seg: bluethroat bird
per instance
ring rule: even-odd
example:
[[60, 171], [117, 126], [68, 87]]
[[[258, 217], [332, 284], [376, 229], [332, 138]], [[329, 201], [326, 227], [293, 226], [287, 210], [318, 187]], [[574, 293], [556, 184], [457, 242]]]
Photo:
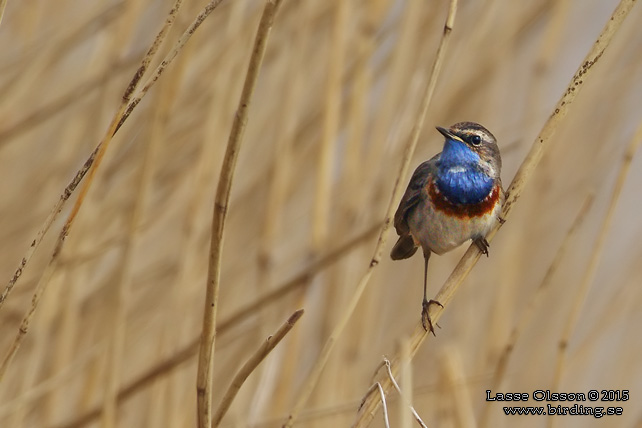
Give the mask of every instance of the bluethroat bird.
[[410, 258], [421, 245], [424, 257], [424, 292], [422, 304], [422, 324], [425, 330], [435, 334], [428, 310], [431, 304], [442, 306], [440, 302], [427, 299], [426, 290], [428, 263], [431, 253], [440, 255], [453, 249], [470, 239], [477, 245], [481, 252], [487, 256], [489, 244], [485, 237], [496, 221], [502, 221], [500, 216], [504, 198], [500, 175], [501, 161], [498, 145], [493, 134], [480, 124], [469, 122], [460, 122], [448, 128], [436, 127], [445, 138], [443, 151], [427, 161], [420, 164], [414, 172], [394, 217], [394, 225], [399, 237], [391, 252], [391, 259], [396, 260]]

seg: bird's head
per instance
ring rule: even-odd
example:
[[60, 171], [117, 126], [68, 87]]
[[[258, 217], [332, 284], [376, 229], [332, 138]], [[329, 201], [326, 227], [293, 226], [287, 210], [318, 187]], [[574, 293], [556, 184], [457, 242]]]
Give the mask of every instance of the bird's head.
[[475, 165], [491, 178], [499, 178], [501, 167], [501, 159], [498, 146], [495, 138], [493, 134], [481, 125], [473, 122], [461, 122], [453, 125], [448, 129], [437, 127], [437, 129], [445, 138], [444, 148], [440, 157], [440, 167], [449, 169], [466, 168]]

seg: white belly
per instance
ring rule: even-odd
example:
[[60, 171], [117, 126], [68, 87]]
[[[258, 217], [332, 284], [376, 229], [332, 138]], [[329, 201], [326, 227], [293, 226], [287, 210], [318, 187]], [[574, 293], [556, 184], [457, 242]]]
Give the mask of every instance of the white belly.
[[432, 204], [427, 204], [423, 207], [418, 207], [409, 215], [408, 224], [411, 234], [421, 245], [424, 250], [428, 249], [433, 252], [440, 255], [459, 246], [467, 240], [485, 236], [489, 232], [499, 215], [501, 204], [497, 204], [492, 212], [479, 216], [462, 218], [446, 214], [442, 211], [435, 210]]

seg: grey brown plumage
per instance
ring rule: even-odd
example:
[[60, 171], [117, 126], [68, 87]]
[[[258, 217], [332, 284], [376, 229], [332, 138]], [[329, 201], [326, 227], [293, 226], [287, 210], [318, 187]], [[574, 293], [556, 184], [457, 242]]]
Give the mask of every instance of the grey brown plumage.
[[391, 251], [390, 255], [392, 260], [399, 260], [406, 259], [414, 255], [417, 250], [418, 245], [410, 234], [410, 230], [408, 224], [408, 214], [420, 203], [427, 197], [425, 188], [429, 178], [436, 169], [436, 164], [440, 154], [437, 154], [431, 159], [420, 164], [414, 172], [409, 184], [401, 200], [394, 217], [394, 226], [399, 238]]
[[427, 299], [427, 277], [428, 261], [432, 253], [443, 254], [457, 247], [467, 240], [473, 240], [484, 254], [488, 255], [488, 243], [485, 237], [500, 216], [504, 195], [500, 179], [501, 159], [495, 136], [482, 126], [472, 122], [460, 122], [447, 129], [436, 127], [445, 138], [443, 151], [417, 167], [400, 202], [394, 217], [394, 225], [399, 237], [390, 254], [393, 260], [405, 259], [414, 255], [420, 245], [424, 256], [424, 294], [422, 304], [422, 323], [424, 328], [435, 334], [429, 313], [429, 307], [433, 304], [442, 305], [437, 301]]

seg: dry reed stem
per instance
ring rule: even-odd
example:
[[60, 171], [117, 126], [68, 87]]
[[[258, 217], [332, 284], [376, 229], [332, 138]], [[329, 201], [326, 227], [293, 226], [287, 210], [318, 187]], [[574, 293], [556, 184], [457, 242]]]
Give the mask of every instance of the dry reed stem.
[[[195, 48], [195, 44], [188, 44], [182, 52], [181, 57], [174, 66], [171, 77], [160, 82], [155, 100], [156, 107], [153, 112], [149, 138], [154, 141], [159, 140], [154, 144], [163, 146], [173, 139], [169, 134], [168, 118], [172, 117], [173, 102], [178, 92], [180, 83], [185, 75], [187, 66]], [[147, 426], [160, 426], [164, 424], [169, 427], [180, 425], [175, 416], [179, 413], [178, 409], [192, 408], [181, 404], [179, 397], [186, 397], [175, 385], [176, 371], [170, 377], [157, 379], [152, 386], [158, 398], [151, 400], [152, 404], [157, 404], [156, 408], [150, 405], [148, 413], [153, 420], [146, 421]], [[175, 317], [184, 307], [184, 302], [181, 298], [179, 286], [173, 286], [168, 294], [166, 304], [155, 309], [168, 319]], [[162, 334], [161, 345], [157, 355], [164, 355], [168, 353], [168, 349], [175, 350], [176, 346], [177, 336], [164, 330]], [[182, 275], [188, 270], [189, 263], [183, 262], [175, 278], [175, 285], [184, 283]], [[160, 150], [155, 150], [154, 157], [160, 158]], [[138, 227], [139, 234], [144, 235], [143, 228]], [[188, 227], [185, 235], [187, 239], [190, 235]], [[158, 158], [154, 163], [160, 163]], [[160, 173], [162, 167], [157, 169]], [[198, 198], [204, 201], [206, 198]], [[188, 250], [183, 253], [189, 254]], [[203, 163], [208, 162], [203, 159]], [[186, 238], [185, 242], [189, 242]]]
[[[365, 154], [365, 160], [360, 160], [366, 165], [380, 165], [385, 152], [385, 146], [391, 134], [391, 129], [403, 94], [401, 88], [405, 88], [407, 81], [405, 70], [410, 68], [409, 61], [416, 58], [415, 46], [412, 42], [413, 38], [419, 31], [422, 1], [408, 1], [406, 5], [400, 24], [399, 42], [390, 59], [391, 65], [387, 73], [387, 81], [379, 108], [378, 120], [374, 121], [371, 134], [372, 145]], [[360, 200], [365, 201], [365, 196]]]
[[[131, 214], [123, 248], [118, 276], [110, 290], [110, 299], [113, 328], [109, 343], [106, 362], [107, 370], [103, 402], [102, 427], [113, 427], [117, 425], [117, 402], [120, 376], [122, 370], [127, 308], [127, 303], [129, 299], [128, 292], [133, 281], [133, 271], [134, 261], [132, 256], [134, 247], [139, 239], [138, 227], [141, 222], [143, 211], [148, 202], [153, 180], [155, 153], [162, 138], [153, 131], [151, 136], [145, 139], [145, 152], [143, 156], [140, 175], [135, 192], [134, 206]], [[151, 127], [152, 131], [161, 127]]]
[[[22, 401], [0, 417], [0, 427], [52, 426], [73, 421], [101, 403], [105, 388], [106, 350], [113, 314], [106, 304], [119, 268], [143, 153], [142, 143], [157, 129], [154, 120], [162, 85], [171, 84], [171, 115], [165, 117], [153, 191], [134, 250], [134, 280], [127, 311], [127, 340], [120, 389], [172, 356], [200, 334], [213, 195], [256, 30], [265, 1], [221, 3], [171, 64], [112, 144], [60, 256], [60, 262], [26, 336], [3, 381], [3, 402]], [[352, 114], [342, 116], [332, 192], [331, 236], [321, 254], [308, 253], [320, 138], [322, 134], [327, 60], [335, 7], [334, 3], [284, 3], [266, 53], [236, 171], [226, 228], [217, 325], [294, 276], [377, 220], [381, 225], [406, 142], [413, 126], [446, 15], [447, 2], [437, 15], [419, 5], [417, 31], [404, 49], [414, 54], [401, 71], [400, 96], [385, 143], [381, 165], [365, 168], [344, 156], [354, 141]], [[554, 375], [545, 371], [511, 372], [513, 366], [530, 365], [540, 343], [525, 336], [549, 337], [541, 316], [551, 297], [569, 302], [546, 355], [554, 368], [558, 342], [578, 287], [556, 287], [562, 276], [576, 277], [579, 286], [612, 191], [623, 153], [640, 119], [635, 94], [640, 65], [631, 42], [639, 33], [640, 10], [632, 10], [589, 83], [556, 133], [509, 224], [512, 232], [491, 243], [496, 246], [493, 258], [482, 263], [460, 291], [439, 323], [466, 357], [461, 370], [474, 397], [493, 379], [498, 358], [572, 223], [601, 162], [610, 178], [601, 188], [603, 206], [591, 208], [529, 324], [521, 334], [510, 357], [503, 386]], [[0, 162], [5, 173], [2, 241], [5, 245], [5, 282], [62, 190], [102, 136], [126, 84], [164, 20], [172, 1], [159, 9], [146, 0], [135, 0], [119, 13], [118, 20], [87, 35], [84, 45], [60, 46], [61, 36], [104, 9], [106, 4], [83, 3], [80, 9], [45, 3], [33, 10], [10, 3], [0, 32], [12, 40], [4, 58], [2, 89], [15, 82], [26, 88], [0, 103], [6, 127], [114, 63], [136, 57], [136, 63], [107, 77], [82, 99], [1, 147]], [[460, 5], [444, 68], [428, 114], [448, 122], [468, 118], [493, 125], [502, 136], [506, 188], [578, 65], [618, 2], [603, 10], [572, 7], [562, 36], [554, 66], [542, 72], [538, 65], [547, 23], [559, 19], [557, 2], [538, 0], [527, 8], [494, 2]], [[237, 369], [281, 323], [294, 309], [305, 307], [308, 317], [248, 378], [219, 426], [280, 427], [316, 358], [367, 267], [379, 230], [360, 247], [263, 308], [247, 313], [217, 338], [214, 372], [214, 411]], [[635, 374], [635, 343], [625, 339], [635, 332], [638, 269], [634, 202], [626, 194], [637, 177], [638, 150], [621, 197], [594, 283], [608, 276], [615, 282], [592, 298], [598, 287], [593, 285], [570, 343], [568, 364], [561, 387], [608, 380], [625, 386]], [[380, 262], [295, 426], [350, 426], [366, 388], [371, 385], [362, 361], [385, 353], [395, 357], [399, 338], [412, 335], [415, 315], [396, 313], [395, 307], [413, 307], [414, 298], [396, 288], [415, 277], [412, 260], [402, 266], [386, 261], [395, 232], [391, 231]], [[349, 112], [356, 97], [368, 130], [355, 153], [363, 158], [374, 150], [373, 129], [382, 119], [384, 95], [401, 41], [407, 6], [423, 3], [376, 0], [365, 9], [350, 5], [342, 111]], [[195, 426], [196, 345], [185, 363], [154, 377], [118, 403], [118, 422], [124, 426]], [[432, 345], [445, 345], [439, 336], [413, 358], [414, 403], [428, 425], [458, 424], [459, 407], [445, 373]], [[276, 159], [289, 84], [303, 76], [306, 90], [295, 97], [290, 173], [271, 248], [260, 243], [262, 209], [274, 201], [268, 180], [283, 159]], [[4, 353], [10, 345], [59, 232], [76, 197], [72, 196], [39, 248], [2, 312]], [[185, 3], [170, 33], [140, 84], [139, 89], [207, 1], [198, 3]], [[26, 82], [20, 68], [30, 69], [37, 52], [61, 52], [39, 79]], [[398, 425], [400, 412], [410, 416], [398, 393], [386, 396], [391, 425]], [[428, 118], [412, 162], [432, 150], [426, 140], [432, 119]], [[441, 263], [433, 273], [444, 281], [468, 246], [464, 246], [447, 269]], [[127, 24], [130, 31], [119, 52], [106, 51]], [[34, 402], [31, 392], [54, 378], [59, 383]], [[606, 379], [599, 367], [607, 352], [616, 360]], [[334, 295], [345, 302], [329, 307], [326, 287], [340, 285]], [[294, 48], [303, 34], [309, 34], [300, 62]], [[268, 250], [268, 275], [262, 276], [261, 245]], [[368, 55], [357, 41], [357, 33], [375, 46]], [[570, 254], [580, 241], [586, 253], [580, 260]], [[63, 380], [58, 374], [72, 366], [76, 374]], [[143, 20], [126, 24], [133, 8]], [[102, 350], [84, 365], [88, 352], [98, 346]], [[533, 285], [527, 290], [507, 286], [514, 282]], [[401, 371], [394, 375], [402, 388], [407, 386]], [[361, 183], [357, 196], [346, 183]], [[480, 423], [483, 407], [475, 405], [475, 417]], [[380, 410], [371, 426], [383, 426]], [[101, 425], [100, 414], [84, 427]], [[287, 228], [287, 239], [280, 238], [280, 225]], [[480, 335], [470, 329], [471, 323], [485, 331]], [[490, 31], [477, 32], [483, 20]], [[176, 73], [185, 64], [186, 75]]]
[[[564, 259], [568, 249], [591, 207], [594, 199], [594, 194], [592, 191], [586, 198], [548, 268], [542, 280], [535, 291], [534, 296], [528, 300], [528, 305], [521, 313], [519, 320], [513, 328], [496, 364], [494, 371], [494, 375], [488, 388], [493, 391], [500, 389], [504, 378], [510, 357], [521, 334], [524, 330], [531, 322], [540, 303], [544, 297], [545, 293], [552, 281], [553, 277]], [[488, 426], [491, 406], [486, 403], [480, 421], [480, 427]]]
[[[326, 418], [335, 415], [353, 412], [355, 407], [359, 407], [364, 402], [366, 397], [376, 389], [379, 390], [380, 382], [373, 382], [372, 385], [361, 400], [356, 400], [343, 401], [338, 404], [310, 408], [303, 410], [298, 418], [299, 422], [310, 421]], [[259, 421], [252, 425], [253, 428], [267, 427], [266, 428], [276, 426], [274, 425], [284, 418], [280, 417], [271, 417]], [[422, 396], [428, 394], [434, 394], [436, 389], [434, 385], [427, 386], [414, 387], [413, 395]], [[483, 382], [487, 379], [487, 375], [480, 375], [475, 377], [469, 376], [456, 386], [460, 386], [464, 384], [479, 383]], [[383, 360], [375, 374], [384, 366]], [[394, 403], [397, 397], [390, 397], [390, 401]], [[225, 423], [221, 426], [235, 426], [230, 423]]]
[[441, 356], [441, 365], [443, 369], [446, 386], [450, 392], [450, 399], [456, 418], [457, 426], [468, 427], [473, 428], [477, 426], [474, 414], [469, 386], [469, 382], [463, 367], [460, 354], [456, 348], [448, 347]]
[[[618, 5], [597, 39], [574, 75], [551, 115], [538, 135], [525, 159], [522, 163], [506, 193], [506, 200], [503, 206], [502, 215], [504, 219], [508, 218], [513, 207], [520, 196], [538, 164], [544, 152], [560, 123], [566, 115], [572, 103], [588, 79], [592, 74], [593, 66], [600, 59], [613, 37], [632, 8], [636, 0], [622, 0]], [[430, 315], [433, 322], [437, 322], [453, 297], [458, 288], [471, 271], [481, 254], [476, 245], [472, 243], [438, 293], [435, 299], [443, 303], [444, 309], [434, 304], [431, 308]], [[366, 427], [372, 419], [379, 406], [375, 396], [370, 395], [360, 410], [353, 427]], [[411, 337], [411, 358], [415, 355], [427, 335], [423, 327], [419, 323]], [[498, 223], [486, 238], [490, 241], [502, 225]], [[384, 380], [382, 384], [384, 391], [389, 392], [392, 387], [391, 382]], [[398, 370], [398, 358], [393, 358], [393, 374]]]
[[[572, 308], [559, 341], [555, 374], [553, 380], [552, 390], [558, 390], [565, 369], [568, 356], [568, 344], [575, 330], [589, 290], [595, 276], [613, 220], [619, 198], [630, 169], [631, 163], [642, 141], [642, 121], [638, 127], [622, 158], [622, 161], [606, 214], [603, 219], [595, 242], [592, 249], [591, 255]], [[552, 422], [549, 422], [548, 426], [552, 426]]]
[[222, 166], [216, 193], [212, 223], [211, 241], [203, 323], [198, 365], [197, 386], [198, 427], [203, 428], [209, 428], [212, 424], [212, 374], [216, 332], [216, 317], [218, 306], [218, 300], [224, 229], [231, 190], [232, 181], [238, 155], [243, 138], [248, 118], [249, 107], [263, 59], [273, 22], [282, 0], [268, 0], [265, 5], [256, 35], [254, 45], [238, 107], [235, 115]]
[[[13, 100], [29, 91], [34, 80], [41, 79], [63, 54], [67, 50], [76, 46], [91, 37], [93, 31], [104, 28], [118, 17], [126, 3], [120, 2], [108, 7], [91, 18], [85, 21], [81, 21], [79, 26], [72, 25], [61, 29], [54, 39], [53, 45], [57, 48], [49, 50], [33, 49], [33, 54], [25, 56], [20, 69], [20, 79], [15, 83], [2, 88], [3, 99], [0, 103], [9, 104]], [[75, 89], [60, 98], [33, 110], [0, 131], [0, 146], [9, 143], [11, 138], [38, 125], [42, 121], [61, 111], [55, 108], [64, 106], [71, 93], [79, 93], [80, 84]], [[2, 115], [16, 106], [2, 105]], [[101, 86], [96, 83], [92, 89]], [[136, 64], [141, 60], [136, 56]], [[107, 73], [111, 78], [115, 75]], [[85, 88], [85, 93], [89, 88]]]
[[327, 238], [330, 220], [330, 208], [332, 204], [333, 160], [335, 156], [341, 109], [342, 89], [342, 75], [344, 64], [346, 47], [345, 38], [349, 2], [342, 1], [334, 3], [334, 22], [332, 31], [329, 64], [326, 81], [322, 133], [318, 162], [317, 179], [314, 206], [314, 212], [312, 232], [312, 248], [315, 253], [323, 248]]
[[[383, 412], [384, 424], [385, 428], [390, 428], [389, 419], [385, 394], [381, 385], [379, 382], [375, 382], [369, 389], [364, 397], [364, 399], [376, 390], [379, 393], [383, 407]], [[362, 403], [363, 405], [363, 400]]]
[[[143, 146], [144, 153], [142, 157], [139, 176], [135, 185], [133, 207], [130, 214], [122, 249], [116, 279], [108, 291], [107, 305], [111, 314], [111, 323], [113, 327], [107, 339], [108, 343], [105, 361], [105, 390], [102, 400], [103, 407], [101, 424], [103, 428], [110, 428], [117, 425], [118, 415], [118, 407], [117, 398], [123, 364], [128, 301], [130, 300], [129, 292], [132, 281], [134, 260], [132, 256], [134, 248], [139, 239], [138, 227], [141, 222], [143, 210], [148, 201], [153, 179], [153, 163], [155, 151], [159, 144], [160, 139], [157, 133], [160, 127], [152, 127], [152, 132], [149, 137], [144, 139]], [[116, 38], [111, 41], [110, 50], [118, 49], [124, 44], [130, 29], [134, 27], [133, 23], [137, 18], [141, 3], [137, 3], [133, 6], [126, 7], [127, 12], [122, 21]], [[157, 50], [171, 28], [183, 1], [176, 0], [167, 17], [164, 25], [154, 43], [153, 49]], [[119, 123], [123, 122], [122, 117]]]
[[377, 222], [366, 230], [314, 262], [299, 274], [290, 280], [257, 298], [251, 303], [247, 305], [226, 320], [224, 324], [234, 324], [245, 318], [248, 314], [252, 314], [262, 307], [279, 299], [302, 286], [308, 285], [306, 284], [315, 274], [340, 260], [348, 253], [371, 237], [380, 228], [380, 222]]
[[7, 2], [7, 0], [0, 0], [0, 23], [1, 25], [4, 15], [4, 13]]
[[10, 142], [18, 136], [34, 129], [38, 126], [57, 115], [61, 113], [74, 104], [85, 99], [103, 85], [107, 81], [114, 78], [125, 71], [128, 71], [131, 66], [140, 62], [139, 57], [145, 51], [141, 51], [129, 56], [122, 60], [116, 62], [112, 68], [100, 72], [96, 75], [85, 79], [72, 89], [60, 96], [48, 102], [28, 113], [6, 128], [0, 129], [0, 147]]
[[170, 11], [165, 23], [155, 38], [152, 44], [143, 58], [139, 67], [126, 88], [119, 106], [113, 117], [103, 138], [65, 189], [38, 232], [14, 274], [0, 296], [0, 309], [24, 271], [30, 259], [69, 198], [86, 175], [88, 174], [87, 180], [81, 189], [77, 200], [59, 236], [52, 257], [52, 263], [61, 250], [67, 235], [90, 187], [94, 176], [115, 133], [121, 122], [121, 118], [135, 90], [174, 21], [182, 0], [176, 0], [174, 6]]
[[447, 18], [442, 36], [422, 100], [422, 105], [408, 143], [405, 148], [401, 164], [388, 205], [384, 222], [370, 262], [346, 308], [325, 344], [318, 358], [310, 372], [304, 384], [293, 409], [282, 427], [292, 427], [298, 415], [305, 405], [320, 377], [322, 371], [326, 364], [335, 344], [351, 317], [374, 271], [381, 259], [384, 245], [386, 241], [396, 204], [402, 191], [402, 181], [406, 177], [411, 159], [417, 144], [419, 137], [441, 68], [454, 22], [457, 6], [457, 0], [451, 0]]
[[213, 417], [213, 427], [218, 427], [221, 421], [244, 382], [248, 377], [294, 326], [304, 313], [303, 308], [294, 312], [278, 330], [273, 336], [269, 336], [262, 345], [239, 370], [234, 377], [219, 406]]
[[5, 417], [10, 414], [16, 412], [18, 408], [22, 406], [27, 407], [47, 394], [59, 388], [70, 379], [74, 376], [76, 370], [80, 367], [87, 365], [89, 361], [95, 358], [102, 352], [103, 347], [96, 346], [83, 355], [73, 364], [68, 365], [54, 376], [32, 387], [23, 394], [3, 403], [0, 407], [0, 417]]
[[[128, 105], [116, 129], [116, 131], [121, 127], [145, 95], [160, 77], [164, 71], [172, 62], [187, 42], [203, 22], [223, 0], [211, 0], [199, 13], [180, 37], [171, 51], [163, 59], [141, 89]], [[176, 4], [170, 13], [177, 12], [177, 5], [179, 8], [181, 0], [176, 0]]]
[[40, 299], [46, 289], [50, 279], [58, 265], [58, 257], [63, 247], [65, 239], [71, 228], [95, 176], [95, 172], [100, 165], [106, 151], [115, 134], [148, 90], [158, 79], [162, 73], [196, 29], [218, 4], [221, 0], [210, 2], [205, 9], [206, 13], [201, 13], [189, 29], [188, 36], [183, 35], [179, 41], [179, 45], [172, 51], [173, 55], [170, 59], [165, 59], [145, 85], [141, 93], [132, 100], [132, 95], [172, 25], [183, 0], [176, 0], [164, 24], [145, 55], [138, 69], [124, 92], [120, 106], [114, 115], [105, 135], [70, 183], [66, 188], [34, 239], [16, 271], [0, 297], [0, 308], [21, 276], [27, 264], [66, 202], [83, 179], [88, 174], [74, 206], [63, 227], [57, 241], [49, 263], [40, 279], [33, 296], [31, 306], [22, 321], [16, 336], [0, 367], [0, 383], [25, 336]]
[[83, 166], [76, 174], [73, 180], [65, 189], [59, 200], [32, 242], [26, 255], [22, 260], [18, 268], [0, 297], [0, 308], [22, 274], [28, 262], [67, 200], [86, 175], [88, 175], [81, 188], [77, 199], [58, 237], [49, 262], [37, 286], [33, 296], [31, 306], [24, 317], [16, 336], [0, 367], [0, 382], [28, 331], [28, 326], [37, 308], [38, 303], [59, 263], [59, 255], [64, 245], [65, 239], [69, 232], [91, 186], [97, 169], [100, 165], [108, 147], [111, 142], [131, 97], [174, 21], [182, 0], [177, 0], [169, 13], [165, 23], [150, 46], [139, 67], [125, 90], [119, 107], [113, 117], [105, 135]]
[[[198, 344], [196, 341], [174, 355], [169, 359], [147, 371], [144, 375], [137, 378], [119, 391], [118, 396], [118, 404], [130, 398], [142, 389], [147, 387], [155, 381], [159, 376], [164, 375], [187, 361], [196, 354]], [[89, 410], [79, 416], [68, 422], [55, 426], [55, 428], [79, 428], [91, 422], [100, 417], [102, 406], [98, 405], [93, 407]]]
[[[375, 44], [368, 31], [362, 28], [353, 38], [356, 60], [354, 66], [352, 91], [348, 97], [345, 116], [346, 130], [346, 146], [344, 158], [345, 165], [343, 169], [342, 184], [343, 194], [338, 195], [343, 198], [342, 204], [345, 208], [345, 213], [351, 221], [355, 219], [362, 201], [366, 195], [359, 186], [364, 173], [362, 166], [364, 162], [362, 153], [367, 129], [368, 89], [372, 86], [373, 74], [368, 64], [367, 59], [371, 58], [375, 48]], [[375, 26], [373, 22], [369, 22], [372, 18], [361, 18], [369, 24], [362, 23], [360, 27]], [[350, 11], [353, 16], [355, 11]], [[375, 121], [375, 125], [381, 121]], [[377, 135], [373, 131], [373, 136]]]
[[[285, 235], [289, 237], [289, 232], [282, 222], [287, 212], [288, 193], [294, 188], [295, 148], [296, 136], [296, 127], [302, 115], [300, 100], [305, 98], [307, 80], [304, 73], [290, 73], [291, 70], [301, 70], [305, 65], [306, 48], [314, 32], [308, 31], [307, 26], [295, 26], [291, 34], [291, 42], [288, 47], [288, 55], [281, 56], [273, 64], [275, 74], [279, 75], [280, 105], [279, 109], [280, 117], [276, 121], [274, 136], [275, 143], [271, 153], [272, 157], [266, 194], [267, 198], [259, 240], [257, 256], [257, 269], [258, 273], [255, 288], [258, 295], [270, 289], [274, 281], [274, 273], [277, 259], [275, 250]], [[284, 401], [290, 390], [296, 368], [295, 364], [288, 364], [281, 358], [273, 357], [262, 369], [254, 388], [253, 396], [246, 419], [246, 423], [252, 425], [255, 419], [264, 412], [285, 407], [278, 401]], [[291, 5], [289, 13], [299, 18], [300, 22], [305, 22], [314, 4], [306, 2], [296, 2]], [[278, 353], [296, 361], [301, 333], [295, 335], [286, 345]], [[265, 329], [277, 315], [275, 313], [263, 322], [264, 327], [256, 330], [256, 334], [263, 335]]]
[[259, 309], [279, 300], [286, 295], [303, 286], [309, 285], [310, 280], [319, 272], [327, 268], [343, 258], [344, 256], [371, 237], [380, 226], [378, 222], [368, 229], [335, 249], [313, 263], [296, 276], [270, 291], [260, 296], [250, 303], [236, 311], [226, 319], [219, 324], [219, 330], [226, 330], [246, 318], [250, 315], [256, 313]]
[[[406, 364], [402, 364], [402, 377], [404, 380], [404, 390], [401, 389], [396, 381], [392, 372], [390, 360], [384, 357], [383, 364], [386, 368], [387, 375], [390, 380], [402, 399], [404, 405], [408, 407], [418, 424], [423, 428], [427, 428], [426, 424], [423, 421], [412, 405], [412, 397], [411, 393], [413, 392], [411, 370], [407, 370], [410, 366], [410, 360], [408, 359]], [[409, 351], [406, 345], [402, 345], [401, 352], [402, 358], [405, 352]], [[404, 426], [404, 422], [402, 422], [400, 426]]]
[[[362, 244], [378, 230], [380, 226], [378, 222], [368, 229], [330, 252], [315, 262], [291, 279], [236, 311], [218, 324], [218, 335], [226, 332], [250, 315], [255, 313], [261, 308], [274, 303], [296, 289], [309, 285], [312, 278], [319, 272], [331, 266], [357, 247]], [[171, 356], [156, 364], [123, 387], [118, 393], [118, 404], [126, 400], [148, 386], [157, 379], [170, 373], [175, 369], [192, 358], [197, 352], [201, 337], [199, 335]], [[89, 423], [100, 416], [100, 406], [97, 406], [58, 428], [76, 428]]]
[[[427, 428], [421, 419], [419, 418], [412, 405], [413, 392], [412, 367], [409, 356], [409, 348], [407, 338], [402, 338], [399, 345], [400, 361], [400, 376], [403, 387], [403, 391], [399, 386], [393, 376], [391, 379], [399, 395], [401, 403], [401, 411], [399, 411], [399, 428], [411, 428], [412, 424], [411, 413], [416, 419], [423, 428]], [[386, 368], [389, 376], [391, 376], [390, 365], [389, 360], [386, 359]], [[404, 411], [407, 408], [411, 409], [411, 412]]]
[[[261, 270], [261, 276], [266, 281], [260, 281], [261, 284], [269, 284], [273, 261], [272, 251], [279, 237], [279, 232], [281, 228], [281, 220], [287, 195], [288, 185], [291, 176], [292, 148], [293, 144], [292, 131], [293, 118], [297, 116], [296, 103], [296, 96], [300, 94], [300, 78], [297, 74], [295, 82], [284, 82], [283, 93], [283, 114], [277, 130], [273, 161], [275, 165], [271, 172], [266, 206], [259, 244], [258, 263]], [[285, 63], [284, 69], [297, 69], [297, 61], [291, 60]], [[298, 45], [295, 50], [300, 53]], [[302, 39], [300, 34], [296, 40]]]
[[21, 326], [15, 339], [0, 368], [0, 382], [28, 330], [28, 326], [42, 294], [46, 288], [49, 279], [55, 270], [58, 262], [57, 258], [64, 244], [64, 240], [68, 233], [89, 189], [96, 171], [114, 135], [149, 90], [176, 56], [203, 21], [218, 5], [223, 0], [212, 0], [199, 14], [178, 41], [176, 46], [164, 59], [136, 96], [132, 100], [132, 95], [172, 25], [181, 6], [183, 0], [176, 0], [166, 19], [164, 24], [145, 55], [138, 69], [126, 89], [121, 102], [104, 137], [68, 185], [41, 227], [14, 274], [0, 296], [0, 309], [24, 271], [32, 256], [67, 201], [88, 172], [89, 176], [82, 187], [77, 200], [60, 234], [50, 261], [40, 280], [32, 299], [32, 306], [22, 321]]
[[5, 374], [20, 346], [29, 328], [30, 323], [37, 307], [44, 290], [44, 284], [48, 283], [53, 275], [55, 264], [51, 264], [44, 272], [37, 286], [31, 301], [31, 306], [23, 318], [15, 337], [0, 366], [0, 383], [4, 378]]

